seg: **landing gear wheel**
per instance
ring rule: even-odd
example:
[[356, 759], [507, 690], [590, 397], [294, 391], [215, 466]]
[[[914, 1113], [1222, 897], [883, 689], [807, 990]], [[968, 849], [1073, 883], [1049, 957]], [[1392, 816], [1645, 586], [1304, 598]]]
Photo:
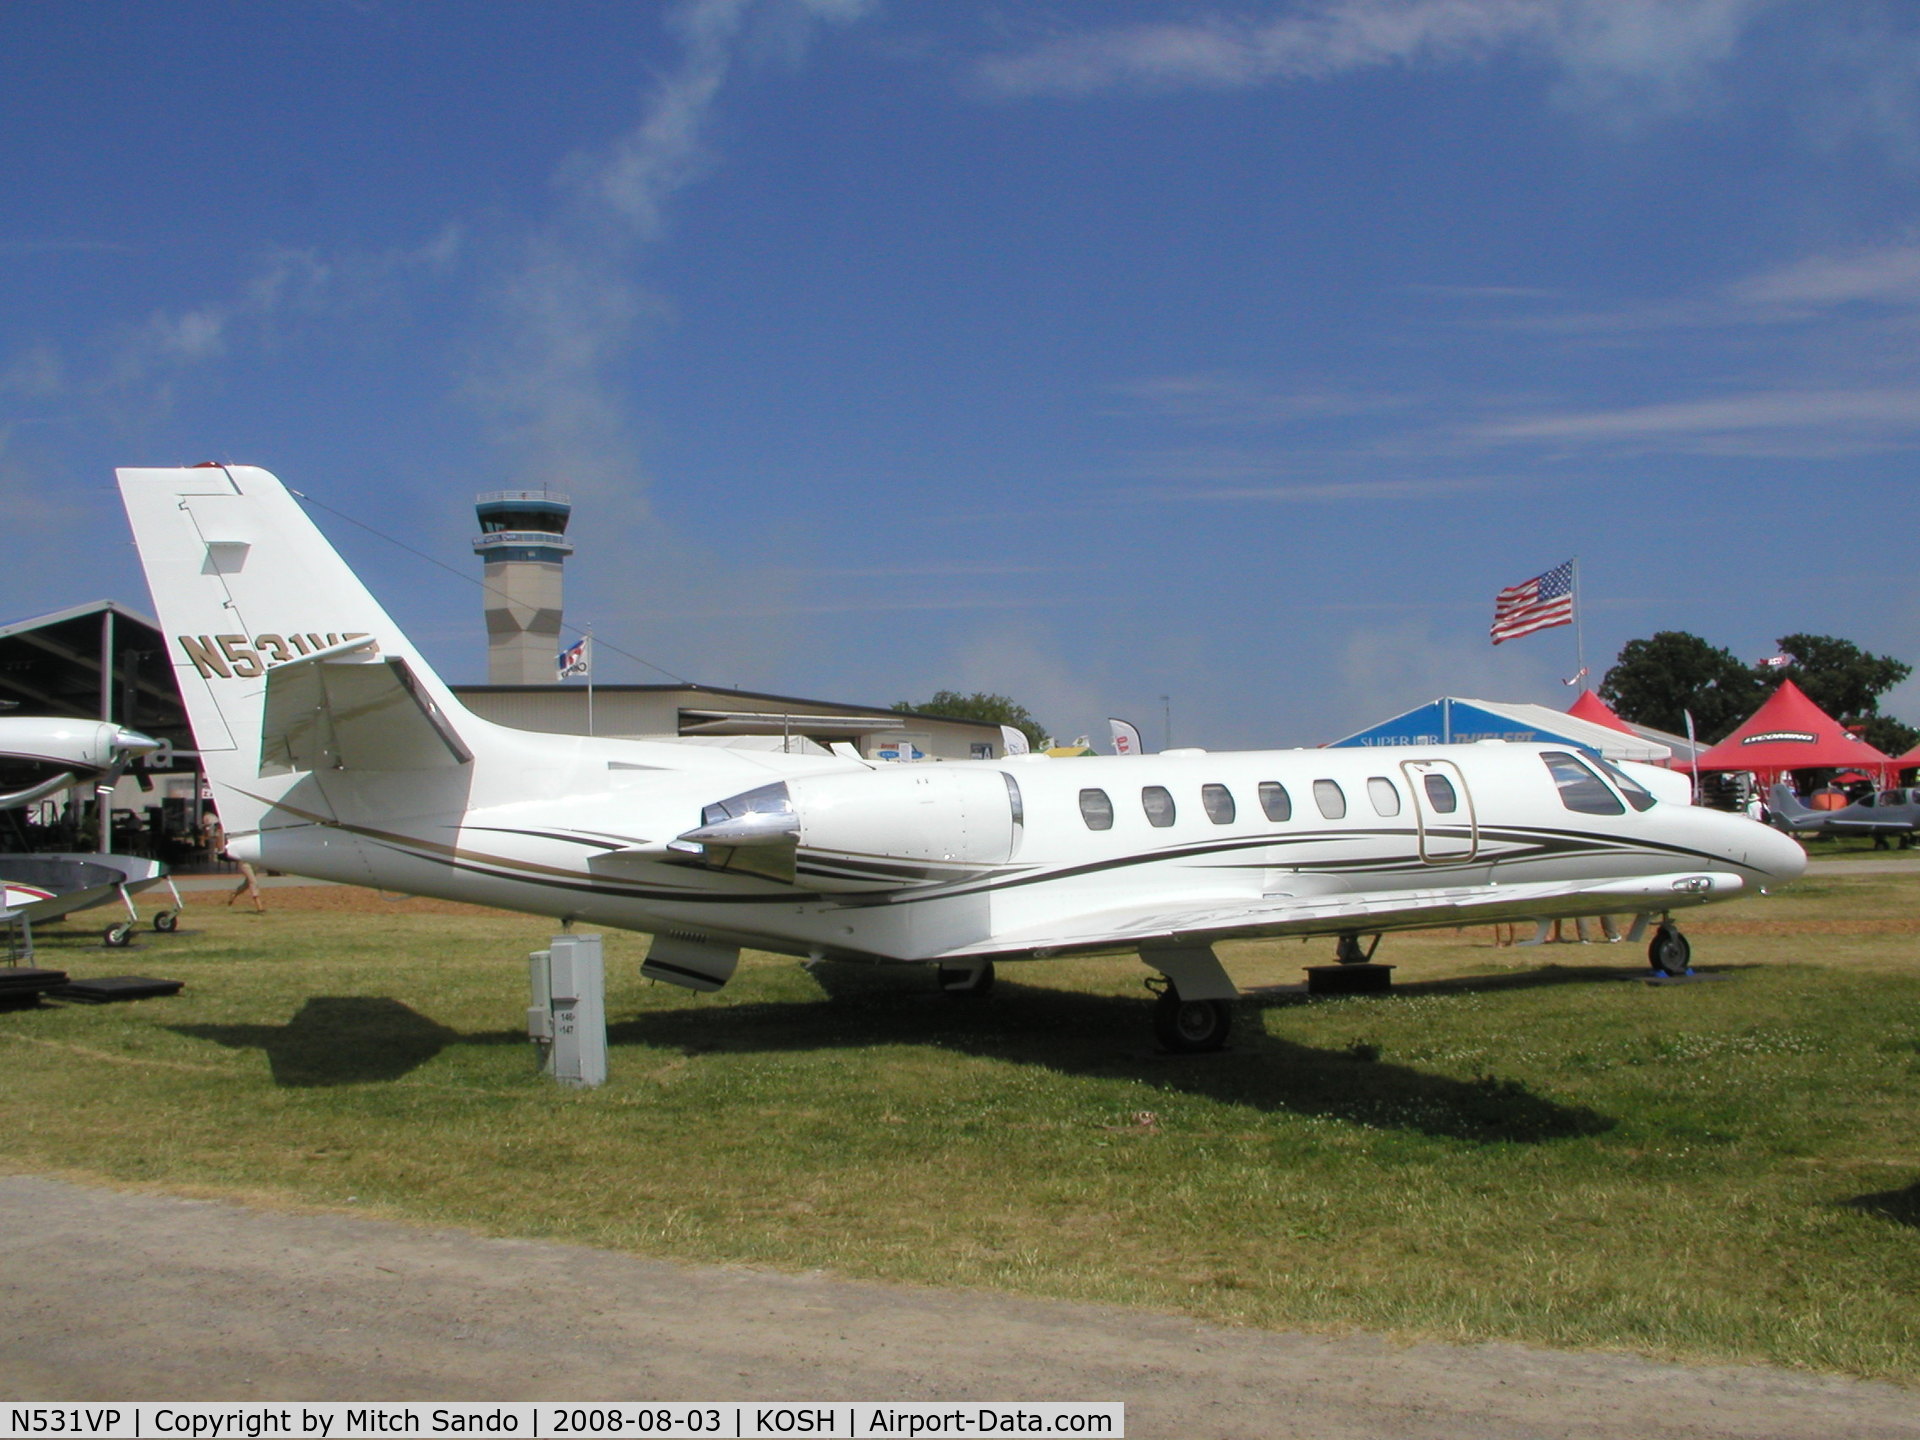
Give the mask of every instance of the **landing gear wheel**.
[[1156, 1037], [1167, 1051], [1183, 1054], [1202, 1053], [1221, 1049], [1227, 1043], [1232, 1021], [1231, 1003], [1223, 1000], [1183, 1000], [1171, 986], [1160, 993], [1155, 1005], [1154, 1026]]
[[109, 948], [124, 948], [131, 944], [133, 927], [131, 922], [120, 922], [107, 927], [103, 933], [103, 944]]
[[959, 997], [982, 997], [991, 992], [995, 981], [995, 971], [992, 962], [977, 967], [961, 966], [940, 966], [937, 971], [939, 986], [943, 993]]
[[153, 928], [159, 933], [172, 933], [176, 931], [178, 924], [178, 916], [176, 912], [169, 910], [162, 910], [153, 917]]
[[1648, 958], [1655, 972], [1670, 976], [1683, 976], [1692, 973], [1690, 965], [1690, 943], [1683, 934], [1670, 925], [1663, 924], [1657, 929], [1648, 945]]

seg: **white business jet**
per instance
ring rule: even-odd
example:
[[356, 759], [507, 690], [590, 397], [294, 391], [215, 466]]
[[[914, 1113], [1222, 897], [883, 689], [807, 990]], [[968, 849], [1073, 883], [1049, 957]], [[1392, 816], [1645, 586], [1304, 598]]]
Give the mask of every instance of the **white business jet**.
[[1043, 756], [915, 765], [521, 731], [480, 720], [461, 706], [273, 475], [255, 467], [119, 470], [119, 482], [208, 778], [235, 856], [295, 874], [479, 903], [652, 934], [643, 974], [701, 991], [726, 984], [744, 947], [816, 959], [924, 964], [952, 991], [985, 989], [995, 962], [1088, 952], [1134, 952], [1162, 977], [1155, 1028], [1168, 1048], [1197, 1052], [1225, 1044], [1236, 989], [1211, 947], [1225, 938], [1332, 936], [1344, 961], [1365, 958], [1362, 937], [1400, 929], [1632, 911], [1660, 970], [1684, 969], [1688, 955], [1671, 913], [1800, 875], [1805, 852], [1771, 827], [1660, 795], [1664, 780], [1551, 745], [1500, 744], [1052, 759]]

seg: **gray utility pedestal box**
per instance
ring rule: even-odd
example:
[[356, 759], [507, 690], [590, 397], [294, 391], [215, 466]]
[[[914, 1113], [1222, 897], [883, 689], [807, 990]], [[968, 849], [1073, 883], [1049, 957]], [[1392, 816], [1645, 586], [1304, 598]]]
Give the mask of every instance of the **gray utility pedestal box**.
[[542, 1069], [566, 1086], [598, 1086], [607, 1076], [606, 1027], [604, 1007], [604, 967], [601, 935], [555, 935], [548, 950], [529, 954], [532, 1003], [528, 1010], [528, 1034], [542, 1049]]

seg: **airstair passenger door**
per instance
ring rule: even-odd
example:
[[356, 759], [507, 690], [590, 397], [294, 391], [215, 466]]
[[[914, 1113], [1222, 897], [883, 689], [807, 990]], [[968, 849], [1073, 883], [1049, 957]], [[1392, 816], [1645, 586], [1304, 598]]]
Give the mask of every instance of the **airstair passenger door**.
[[1462, 772], [1452, 761], [1435, 759], [1402, 761], [1401, 767], [1413, 796], [1418, 828], [1419, 852], [1422, 861], [1433, 865], [1466, 864], [1476, 859], [1478, 847], [1477, 823], [1472, 798]]

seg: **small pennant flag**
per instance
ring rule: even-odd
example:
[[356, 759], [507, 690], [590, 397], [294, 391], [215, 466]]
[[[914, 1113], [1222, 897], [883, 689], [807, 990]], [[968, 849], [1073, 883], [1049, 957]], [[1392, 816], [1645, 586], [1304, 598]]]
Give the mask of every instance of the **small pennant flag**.
[[575, 645], [560, 652], [556, 660], [557, 678], [562, 680], [572, 677], [590, 677], [591, 671], [590, 648], [590, 636], [583, 636]]
[[1761, 659], [1757, 663], [1758, 667], [1765, 669], [1781, 668], [1794, 663], [1794, 657], [1788, 654], [1782, 653]]
[[1109, 717], [1109, 721], [1113, 751], [1117, 755], [1137, 755], [1143, 753], [1140, 734], [1135, 726], [1125, 720]]

